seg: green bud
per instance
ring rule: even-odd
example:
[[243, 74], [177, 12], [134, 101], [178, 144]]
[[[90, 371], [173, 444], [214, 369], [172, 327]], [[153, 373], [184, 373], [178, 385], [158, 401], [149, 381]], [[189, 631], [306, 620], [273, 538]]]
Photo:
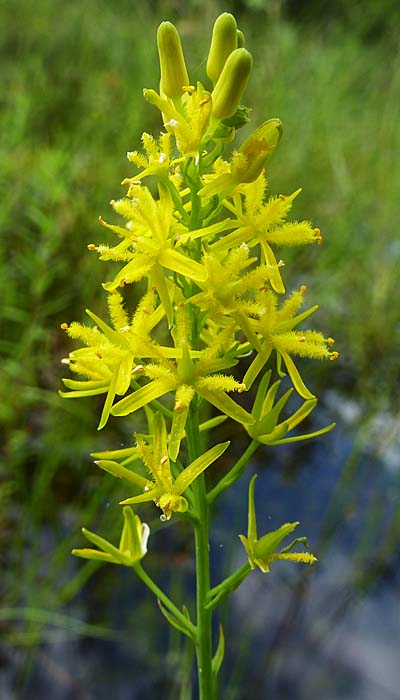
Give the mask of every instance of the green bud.
[[245, 39], [244, 34], [241, 30], [237, 30], [237, 47], [240, 48], [244, 47], [245, 45]]
[[209, 77], [215, 85], [223, 69], [228, 57], [237, 47], [237, 27], [235, 18], [230, 14], [226, 12], [218, 17], [214, 24], [213, 31], [206, 69]]
[[268, 120], [258, 127], [244, 142], [239, 149], [238, 153], [244, 157], [232, 165], [232, 174], [240, 183], [250, 183], [257, 179], [265, 165], [268, 159], [279, 143], [282, 133], [282, 123], [278, 118]]
[[218, 119], [225, 119], [232, 116], [235, 113], [247, 84], [253, 63], [251, 55], [245, 48], [236, 49], [229, 55], [212, 94], [212, 115]]
[[176, 27], [170, 22], [162, 22], [159, 27], [157, 33], [157, 44], [159, 56], [161, 73], [160, 86], [160, 90], [167, 96], [171, 98], [178, 96], [182, 94], [182, 87], [189, 84], [189, 79], [187, 71], [180, 38]]

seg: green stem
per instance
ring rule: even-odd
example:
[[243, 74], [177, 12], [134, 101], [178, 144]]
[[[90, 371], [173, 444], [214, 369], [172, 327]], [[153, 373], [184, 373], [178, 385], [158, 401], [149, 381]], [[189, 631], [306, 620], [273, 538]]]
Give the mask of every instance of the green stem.
[[174, 604], [170, 599], [157, 585], [153, 580], [145, 571], [140, 563], [138, 563], [133, 567], [135, 572], [142, 581], [151, 591], [164, 605], [186, 629], [190, 632], [190, 635], [194, 640], [196, 636], [196, 628], [190, 621]]
[[209, 595], [209, 599], [206, 605], [206, 609], [212, 610], [220, 603], [223, 598], [238, 587], [249, 574], [251, 571], [251, 567], [248, 562], [239, 569], [219, 584], [210, 590]]
[[[193, 493], [198, 520], [195, 524], [196, 580], [197, 643], [196, 648], [199, 691], [199, 700], [210, 700], [213, 696], [212, 665], [212, 611], [205, 608], [209, 596], [210, 584], [209, 539], [208, 507], [204, 476], [202, 473], [193, 484]], [[199, 420], [197, 407], [193, 406], [190, 411], [187, 424], [187, 441], [190, 462], [200, 455]]]
[[228, 488], [240, 477], [247, 465], [251, 457], [258, 447], [260, 443], [256, 440], [252, 440], [245, 451], [231, 469], [208, 494], [207, 497], [208, 504], [211, 505], [214, 501], [222, 492]]

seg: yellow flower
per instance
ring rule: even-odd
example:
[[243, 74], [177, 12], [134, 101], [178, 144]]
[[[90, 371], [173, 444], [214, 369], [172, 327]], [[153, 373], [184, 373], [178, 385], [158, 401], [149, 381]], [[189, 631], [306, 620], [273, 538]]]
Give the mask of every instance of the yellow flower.
[[201, 279], [205, 275], [202, 265], [177, 251], [175, 243], [180, 241], [178, 234], [180, 230], [174, 215], [174, 206], [168, 190], [160, 185], [160, 198], [156, 201], [148, 189], [140, 184], [131, 184], [127, 197], [117, 201], [112, 201], [112, 205], [116, 212], [128, 220], [125, 227], [104, 224], [118, 234], [124, 240], [112, 249], [101, 246], [93, 246], [100, 254], [102, 260], [123, 260], [127, 262], [113, 280], [103, 285], [107, 291], [114, 291], [119, 287], [148, 278], [157, 291], [165, 311], [169, 324], [172, 324], [172, 304], [165, 271], [172, 271], [196, 279]]
[[88, 548], [78, 549], [73, 549], [72, 554], [85, 559], [95, 560], [132, 567], [139, 563], [147, 552], [147, 541], [150, 533], [149, 526], [145, 523], [141, 523], [139, 516], [136, 515], [130, 507], [124, 507], [123, 512], [124, 522], [119, 545], [120, 546], [116, 547], [102, 537], [82, 527], [82, 532], [91, 543], [96, 545], [99, 549], [92, 549]]
[[292, 548], [299, 542], [308, 547], [307, 541], [305, 537], [297, 538], [288, 546], [278, 551], [277, 550], [280, 544], [299, 524], [299, 522], [287, 523], [283, 525], [278, 529], [268, 533], [259, 539], [257, 533], [256, 517], [254, 503], [254, 487], [256, 475], [251, 479], [249, 490], [248, 521], [248, 534], [247, 538], [243, 535], [238, 535], [246, 551], [251, 568], [258, 567], [262, 572], [266, 573], [270, 571], [270, 565], [273, 561], [282, 560], [293, 561], [299, 563], [306, 563], [312, 565], [318, 560], [313, 554], [306, 552], [291, 552]]
[[[121, 502], [123, 505], [127, 504], [140, 503], [153, 500], [163, 512], [161, 519], [169, 520], [173, 512], [185, 512], [188, 508], [188, 501], [182, 494], [186, 491], [194, 480], [209, 466], [224, 453], [230, 443], [226, 442], [214, 446], [196, 459], [178, 474], [176, 478], [172, 475], [170, 460], [168, 453], [166, 428], [164, 419], [160, 413], [155, 413], [153, 418], [152, 435], [152, 443], [147, 443], [141, 438], [137, 439], [136, 453], [143, 460], [151, 475], [151, 479], [144, 485], [144, 493], [126, 499]], [[101, 460], [97, 464], [116, 476], [124, 478], [117, 463], [108, 462], [104, 467]]]
[[199, 157], [201, 143], [209, 122], [211, 111], [211, 95], [204, 88], [199, 81], [196, 86], [185, 86], [182, 97], [176, 100], [160, 95], [155, 91], [150, 89], [144, 90], [144, 96], [147, 101], [158, 108], [162, 114], [165, 127], [175, 138], [178, 151], [184, 156]]
[[87, 346], [71, 352], [62, 362], [68, 365], [72, 372], [85, 376], [86, 380], [63, 379], [63, 384], [71, 391], [59, 393], [63, 398], [80, 398], [106, 393], [106, 398], [98, 429], [102, 428], [106, 424], [115, 395], [123, 396], [128, 390], [135, 373], [141, 369], [141, 365], [135, 362], [135, 358], [151, 357], [156, 359], [160, 354], [157, 343], [150, 338], [151, 332], [164, 315], [162, 307], [155, 308], [156, 295], [152, 292], [143, 296], [130, 322], [123, 305], [123, 299], [119, 293], [113, 292], [108, 298], [110, 316], [114, 327], [110, 326], [90, 310], [86, 312], [97, 325], [91, 328], [79, 323], [62, 324], [71, 338], [80, 340]]
[[251, 413], [254, 422], [245, 427], [249, 435], [255, 440], [263, 444], [272, 445], [297, 442], [316, 437], [326, 433], [335, 427], [335, 422], [319, 430], [309, 433], [286, 437], [290, 432], [307, 418], [317, 405], [317, 398], [306, 399], [299, 408], [292, 414], [279, 423], [280, 416], [294, 389], [289, 389], [277, 400], [277, 396], [282, 380], [278, 380], [270, 386], [270, 382], [272, 371], [270, 370], [264, 374], [259, 384]]
[[180, 444], [185, 432], [185, 427], [190, 405], [196, 394], [202, 397], [221, 411], [241, 424], [251, 424], [253, 420], [250, 414], [225, 393], [234, 391], [245, 392], [245, 385], [232, 377], [215, 371], [233, 362], [231, 357], [226, 360], [218, 359], [206, 350], [202, 351], [197, 351], [194, 360], [187, 342], [183, 349], [181, 357], [174, 362], [160, 359], [159, 364], [147, 364], [142, 368], [143, 374], [149, 378], [150, 382], [139, 388], [115, 404], [111, 409], [111, 414], [115, 416], [126, 416], [144, 407], [149, 403], [171, 392], [175, 392], [175, 399], [169, 446], [169, 456], [174, 462], [179, 454]]
[[333, 360], [338, 357], [338, 353], [330, 350], [334, 342], [332, 338], [326, 338], [319, 332], [311, 330], [301, 331], [293, 329], [304, 320], [318, 308], [316, 305], [297, 315], [296, 313], [303, 303], [306, 287], [302, 286], [299, 290], [295, 292], [278, 309], [278, 298], [272, 290], [264, 289], [260, 291], [258, 302], [264, 305], [264, 311], [258, 318], [251, 321], [252, 328], [259, 340], [259, 352], [247, 371], [244, 380], [248, 388], [250, 387], [268, 360], [273, 350], [277, 352], [278, 372], [282, 377], [281, 365], [283, 361], [296, 390], [304, 399], [311, 399], [315, 397], [306, 387], [291, 356], [294, 355], [316, 359], [329, 359]]
[[241, 186], [241, 192], [240, 196], [235, 197], [233, 202], [228, 199], [224, 199], [224, 207], [237, 217], [232, 223], [235, 229], [212, 246], [216, 250], [226, 250], [244, 241], [251, 248], [260, 244], [263, 263], [269, 265], [271, 269], [270, 281], [273, 289], [278, 293], [284, 293], [285, 289], [280, 272], [280, 265], [277, 261], [271, 246], [288, 246], [307, 245], [313, 243], [321, 243], [322, 239], [319, 229], [313, 228], [309, 222], [303, 221], [285, 222], [294, 200], [302, 190], [299, 189], [289, 196], [280, 195], [272, 197], [264, 204], [264, 197], [266, 186], [265, 176], [261, 173], [255, 181]]
[[207, 275], [204, 280], [198, 280], [197, 285], [203, 290], [190, 298], [191, 303], [208, 312], [208, 319], [223, 327], [230, 324], [230, 319], [234, 320], [237, 328], [241, 330], [253, 348], [259, 346], [258, 338], [252, 329], [250, 319], [263, 313], [264, 305], [259, 303], [257, 296], [259, 291], [269, 280], [271, 273], [269, 266], [259, 265], [247, 272], [245, 271], [256, 262], [256, 257], [250, 257], [249, 248], [244, 244], [231, 250], [228, 255], [223, 256], [214, 252], [206, 253], [203, 258], [203, 264]]

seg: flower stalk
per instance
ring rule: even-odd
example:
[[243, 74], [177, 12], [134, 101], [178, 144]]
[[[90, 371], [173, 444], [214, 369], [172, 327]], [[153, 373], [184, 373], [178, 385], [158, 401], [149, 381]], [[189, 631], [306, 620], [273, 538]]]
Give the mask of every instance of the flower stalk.
[[[114, 262], [114, 274], [102, 285], [108, 301], [109, 321], [88, 310], [89, 324], [65, 323], [61, 326], [79, 346], [63, 361], [74, 375], [64, 379], [63, 397], [70, 399], [104, 396], [98, 429], [103, 429], [110, 420], [130, 420], [134, 428], [138, 412], [146, 417], [146, 432], [135, 432], [133, 444], [126, 448], [93, 453], [96, 465], [123, 483], [123, 525], [119, 546], [85, 528], [82, 533], [96, 548], [74, 549], [75, 556], [130, 567], [155, 597], [166, 621], [191, 640], [197, 656], [198, 700], [218, 700], [218, 674], [223, 661], [225, 638], [221, 627], [217, 643], [212, 632], [218, 606], [256, 567], [267, 574], [277, 560], [313, 564], [317, 559], [307, 551], [307, 538], [299, 537], [282, 550], [281, 543], [299, 524], [286, 523], [276, 530], [258, 537], [254, 500], [254, 477], [250, 482], [248, 500], [248, 533], [239, 537], [249, 561], [215, 585], [210, 567], [211, 506], [245, 474], [257, 449], [273, 449], [274, 445], [319, 437], [334, 425], [306, 433], [296, 431], [317, 406], [317, 398], [301, 377], [299, 366], [303, 357], [321, 361], [338, 357], [331, 338], [301, 325], [319, 308], [315, 304], [301, 311], [306, 290], [304, 285], [285, 297], [283, 249], [287, 246], [321, 244], [322, 234], [307, 221], [286, 221], [299, 190], [289, 195], [266, 196], [266, 170], [283, 134], [280, 120], [272, 117], [253, 130], [240, 146], [226, 153], [240, 128], [248, 121], [248, 109], [241, 104], [254, 62], [233, 16], [225, 12], [215, 23], [207, 63], [208, 85], [190, 83], [179, 33], [172, 23], [163, 21], [156, 36], [160, 62], [160, 92], [146, 88], [144, 98], [160, 112], [163, 128], [158, 138], [144, 132], [141, 149], [128, 152], [128, 160], [135, 170], [122, 184], [128, 188], [125, 196], [110, 203], [123, 222], [117, 226], [100, 219], [106, 241], [88, 246], [101, 260]], [[153, 502], [162, 522], [170, 519], [177, 527], [183, 519], [193, 527], [196, 574], [196, 619], [192, 623], [187, 606], [179, 607], [145, 571], [141, 563], [146, 554], [149, 529], [134, 510], [144, 502]], [[130, 306], [126, 288], [140, 283], [142, 292], [135, 309]], [[234, 447], [238, 431], [251, 440], [241, 456], [236, 457]], [[232, 439], [219, 443], [213, 433], [223, 421]], [[210, 486], [209, 474], [218, 466], [223, 475]], [[293, 393], [298, 397], [296, 408], [288, 409]], [[158, 187], [149, 189], [148, 178]]]

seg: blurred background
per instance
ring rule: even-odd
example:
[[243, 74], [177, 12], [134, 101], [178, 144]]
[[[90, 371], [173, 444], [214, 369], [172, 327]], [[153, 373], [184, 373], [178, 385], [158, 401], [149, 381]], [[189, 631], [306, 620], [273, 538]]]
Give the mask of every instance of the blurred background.
[[[215, 580], [244, 561], [237, 535], [246, 529], [246, 503], [242, 493], [256, 470], [259, 522], [264, 531], [298, 518], [321, 562], [311, 572], [277, 564], [271, 575], [253, 574], [220, 613], [229, 647], [221, 678], [221, 697], [233, 700], [278, 700], [393, 700], [398, 697], [400, 632], [400, 455], [399, 418], [400, 122], [400, 6], [398, 0], [245, 0], [224, 3], [207, 0], [161, 0], [146, 4], [125, 0], [1, 0], [0, 5], [2, 89], [0, 95], [0, 341], [1, 363], [0, 404], [0, 700], [147, 700], [154, 698], [189, 700], [191, 653], [168, 628], [152, 598], [128, 571], [73, 559], [70, 548], [82, 545], [81, 525], [105, 533], [120, 528], [119, 489], [113, 478], [97, 472], [88, 452], [128, 444], [134, 428], [128, 421], [112, 421], [100, 434], [96, 432], [99, 410], [96, 398], [70, 402], [59, 398], [61, 360], [71, 348], [59, 324], [83, 318], [86, 305], [101, 315], [106, 303], [100, 285], [108, 270], [87, 252], [87, 243], [104, 240], [97, 216], [110, 217], [109, 200], [124, 193], [119, 181], [132, 172], [124, 154], [137, 148], [142, 131], [159, 132], [159, 113], [143, 101], [142, 88], [159, 86], [155, 31], [164, 18], [175, 22], [180, 31], [192, 80], [203, 77], [213, 21], [223, 11], [233, 11], [256, 63], [244, 101], [252, 107], [253, 126], [270, 117], [281, 117], [285, 135], [269, 167], [270, 192], [288, 194], [301, 185], [293, 216], [312, 220], [325, 237], [323, 248], [285, 253], [287, 287], [307, 283], [309, 302], [321, 305], [313, 324], [335, 338], [340, 357], [336, 364], [303, 363], [308, 382], [321, 400], [312, 430], [336, 419], [337, 430], [308, 444], [261, 450], [239, 484], [224, 497], [215, 518], [212, 551]], [[172, 587], [177, 600], [185, 600], [192, 587], [193, 569], [191, 533], [161, 523], [151, 505], [140, 512], [152, 527], [151, 553], [146, 560], [147, 568], [164, 588]]]

